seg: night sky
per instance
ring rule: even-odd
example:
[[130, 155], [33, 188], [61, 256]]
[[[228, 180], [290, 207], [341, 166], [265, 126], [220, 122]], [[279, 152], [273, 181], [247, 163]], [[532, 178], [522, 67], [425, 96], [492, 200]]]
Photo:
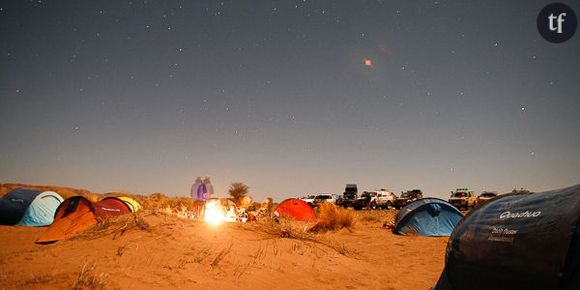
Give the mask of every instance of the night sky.
[[[362, 191], [385, 187], [399, 193], [404, 189], [421, 188], [429, 196], [445, 197], [455, 187], [506, 192], [520, 186], [538, 191], [571, 185], [580, 182], [580, 32], [563, 44], [545, 42], [536, 29], [536, 16], [549, 1], [116, 1], [17, 1], [0, 2], [0, 182], [67, 185], [102, 192], [125, 190], [142, 193], [162, 192], [172, 195], [186, 195], [196, 176], [210, 175], [218, 193], [224, 195], [230, 182], [245, 181], [256, 200], [272, 195], [276, 200], [312, 192], [342, 193], [345, 183], [357, 183]], [[574, 9], [580, 16], [580, 1], [563, 1]]]

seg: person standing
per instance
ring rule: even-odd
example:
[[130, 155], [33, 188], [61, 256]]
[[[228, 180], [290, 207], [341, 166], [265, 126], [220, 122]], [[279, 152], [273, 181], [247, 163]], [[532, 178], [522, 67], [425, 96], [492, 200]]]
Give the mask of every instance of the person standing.
[[214, 192], [213, 186], [211, 183], [210, 177], [208, 176], [206, 176], [203, 181], [203, 183], [205, 186], [204, 199], [206, 200], [211, 198]]
[[197, 177], [194, 183], [191, 188], [191, 198], [195, 200], [198, 200], [203, 199], [203, 195], [200, 199], [199, 192], [198, 194], [201, 185], [203, 184], [202, 179], [201, 177]]

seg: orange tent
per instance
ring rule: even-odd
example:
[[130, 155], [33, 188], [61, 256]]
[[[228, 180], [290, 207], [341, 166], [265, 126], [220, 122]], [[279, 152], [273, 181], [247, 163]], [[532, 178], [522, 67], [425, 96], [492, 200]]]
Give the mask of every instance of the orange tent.
[[303, 201], [298, 199], [290, 198], [292, 199], [287, 199], [280, 203], [276, 208], [274, 212], [279, 214], [280, 216], [292, 218], [301, 221], [312, 221], [316, 219], [316, 217], [313, 208]]
[[105, 218], [124, 214], [131, 213], [129, 206], [123, 201], [115, 197], [108, 197], [94, 203], [81, 196], [74, 196], [63, 201], [56, 211], [53, 224], [40, 236], [36, 243], [50, 243], [69, 238], [78, 233], [97, 225], [97, 217], [101, 218]]
[[90, 228], [96, 225], [97, 221], [92, 203], [87, 199], [81, 196], [74, 196], [63, 201], [56, 211], [53, 223], [39, 238], [35, 243], [47, 243], [54, 242], [71, 237], [77, 233]]

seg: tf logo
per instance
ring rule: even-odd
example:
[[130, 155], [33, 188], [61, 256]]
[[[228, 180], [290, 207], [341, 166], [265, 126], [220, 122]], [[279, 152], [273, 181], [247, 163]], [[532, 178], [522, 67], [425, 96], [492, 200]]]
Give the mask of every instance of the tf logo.
[[543, 38], [552, 43], [561, 43], [570, 39], [576, 31], [577, 25], [577, 19], [573, 10], [567, 5], [560, 3], [553, 3], [544, 7], [540, 12], [537, 18], [537, 25], [539, 32]]

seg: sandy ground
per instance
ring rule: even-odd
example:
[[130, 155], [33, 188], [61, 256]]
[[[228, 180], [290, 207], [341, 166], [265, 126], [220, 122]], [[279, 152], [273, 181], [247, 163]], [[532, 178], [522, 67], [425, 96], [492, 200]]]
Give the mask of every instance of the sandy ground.
[[444, 265], [444, 254], [447, 238], [396, 236], [382, 226], [383, 222], [394, 220], [395, 210], [373, 212], [367, 211], [358, 212], [354, 229], [321, 234], [306, 234], [303, 229], [308, 225], [297, 223], [279, 225], [272, 223], [223, 224], [217, 227], [163, 213], [150, 211], [118, 218], [113, 221], [72, 239], [48, 245], [38, 245], [33, 242], [45, 228], [0, 226], [0, 288], [13, 289], [31, 288], [54, 289], [72, 288], [101, 289], [137, 289], [152, 288], [203, 289], [427, 289], [435, 284]]

